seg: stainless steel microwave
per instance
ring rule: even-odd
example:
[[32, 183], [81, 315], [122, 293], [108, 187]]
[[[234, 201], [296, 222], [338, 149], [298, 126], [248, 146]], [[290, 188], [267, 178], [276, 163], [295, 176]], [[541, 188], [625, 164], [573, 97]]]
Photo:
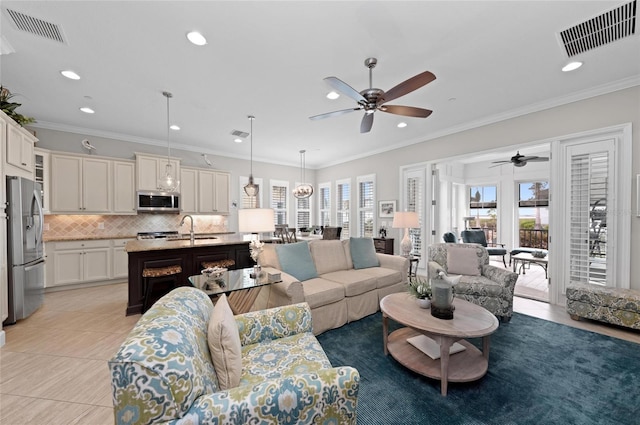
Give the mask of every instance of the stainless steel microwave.
[[180, 194], [176, 192], [144, 191], [137, 191], [137, 211], [141, 212], [160, 213], [180, 213]]

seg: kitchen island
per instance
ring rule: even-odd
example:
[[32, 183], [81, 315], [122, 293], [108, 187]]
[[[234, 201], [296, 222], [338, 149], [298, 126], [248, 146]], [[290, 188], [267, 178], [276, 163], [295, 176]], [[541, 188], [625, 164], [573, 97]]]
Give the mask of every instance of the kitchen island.
[[145, 289], [142, 274], [143, 268], [153, 268], [177, 265], [181, 266], [182, 272], [178, 277], [178, 285], [183, 286], [191, 285], [188, 280], [189, 276], [200, 274], [203, 262], [231, 259], [235, 261], [235, 265], [229, 269], [238, 269], [251, 267], [254, 263], [250, 256], [249, 247], [249, 236], [231, 235], [222, 235], [216, 238], [189, 240], [172, 240], [162, 239], [129, 241], [125, 247], [128, 257], [128, 300], [126, 315], [142, 313]]

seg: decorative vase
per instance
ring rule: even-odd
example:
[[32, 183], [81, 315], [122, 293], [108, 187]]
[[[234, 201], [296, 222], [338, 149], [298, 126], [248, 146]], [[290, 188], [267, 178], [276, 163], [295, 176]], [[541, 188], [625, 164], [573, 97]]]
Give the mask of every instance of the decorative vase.
[[416, 302], [420, 308], [426, 309], [430, 307], [431, 305], [431, 300], [427, 298], [416, 298]]

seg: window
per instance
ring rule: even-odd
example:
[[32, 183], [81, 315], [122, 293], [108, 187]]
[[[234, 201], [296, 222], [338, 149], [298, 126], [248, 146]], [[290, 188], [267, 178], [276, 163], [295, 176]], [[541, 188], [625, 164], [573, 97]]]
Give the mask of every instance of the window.
[[337, 203], [336, 209], [337, 211], [337, 220], [336, 224], [338, 227], [342, 227], [341, 238], [348, 238], [350, 235], [350, 222], [349, 218], [350, 214], [350, 200], [351, 194], [350, 183], [350, 179], [336, 181]]
[[261, 200], [262, 198], [262, 190], [263, 184], [262, 178], [254, 178], [254, 183], [259, 187], [258, 195], [255, 197], [249, 197], [244, 190], [244, 186], [248, 183], [249, 178], [245, 176], [239, 176], [240, 203], [240, 208], [259, 208], [262, 204]]
[[271, 208], [274, 209], [275, 224], [288, 224], [288, 213], [287, 215], [288, 208], [287, 201], [289, 193], [289, 183], [286, 181], [270, 180]]
[[549, 184], [546, 180], [545, 181], [521, 182], [518, 185], [518, 218], [519, 246], [543, 249], [548, 249], [549, 211]]
[[295, 226], [297, 229], [304, 228], [311, 228], [311, 218], [312, 204], [311, 197], [300, 199], [294, 197], [295, 201], [296, 209], [296, 219]]
[[375, 175], [368, 175], [366, 176], [360, 176], [357, 178], [358, 186], [358, 234], [362, 237], [374, 237], [375, 219]]
[[470, 200], [469, 204], [470, 214], [467, 221], [467, 227], [483, 228], [485, 231], [487, 242], [491, 244], [497, 242], [497, 186], [472, 186], [470, 189]]
[[420, 228], [409, 229], [409, 234], [411, 238], [413, 247], [412, 254], [417, 257], [422, 257], [422, 229], [423, 213], [424, 171], [420, 170], [410, 171], [405, 174], [406, 206], [406, 211], [417, 212], [420, 220]]
[[324, 183], [319, 185], [318, 191], [319, 195], [319, 225], [324, 226], [330, 226], [331, 222], [330, 216], [331, 208], [331, 183]]

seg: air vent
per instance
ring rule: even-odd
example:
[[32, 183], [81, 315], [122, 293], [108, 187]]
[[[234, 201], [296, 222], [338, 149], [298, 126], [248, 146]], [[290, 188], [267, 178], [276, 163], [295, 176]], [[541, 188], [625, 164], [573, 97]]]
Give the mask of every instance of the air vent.
[[58, 25], [9, 9], [6, 9], [12, 21], [18, 29], [44, 38], [62, 43], [65, 43], [62, 30]]
[[238, 130], [233, 130], [232, 132], [231, 130], [231, 135], [232, 135], [236, 137], [246, 138], [248, 135], [249, 137], [249, 133]]
[[634, 0], [577, 25], [563, 31], [559, 34], [568, 56], [571, 57], [606, 44], [635, 34], [636, 20], [636, 6], [637, 0]]

